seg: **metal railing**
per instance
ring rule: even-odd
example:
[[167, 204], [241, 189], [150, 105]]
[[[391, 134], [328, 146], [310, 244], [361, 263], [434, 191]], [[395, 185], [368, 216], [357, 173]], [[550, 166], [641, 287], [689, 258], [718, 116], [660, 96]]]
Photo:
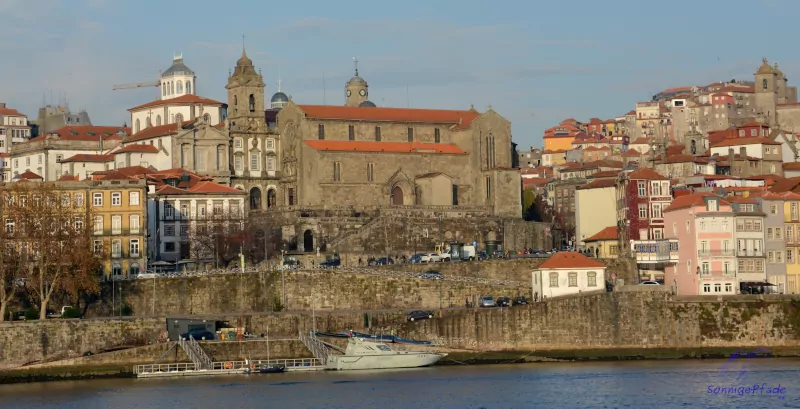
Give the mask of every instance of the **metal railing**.
[[135, 374], [150, 373], [163, 373], [178, 372], [195, 371], [200, 369], [195, 363], [173, 363], [171, 364], [161, 364], [139, 365], [134, 366], [133, 370]]
[[299, 334], [299, 338], [304, 345], [311, 351], [313, 356], [323, 362], [327, 363], [330, 352], [329, 348], [323, 343], [313, 335], [306, 335], [301, 331]]
[[721, 256], [726, 257], [734, 256], [734, 249], [724, 249], [722, 250], [698, 250], [698, 257], [719, 257]]
[[152, 364], [148, 365], [136, 365], [133, 369], [135, 374], [160, 373], [174, 373], [191, 371], [212, 370], [222, 371], [220, 370], [243, 371], [252, 367], [250, 365], [260, 365], [265, 364], [282, 365], [291, 371], [291, 368], [303, 368], [324, 366], [323, 361], [317, 358], [298, 358], [296, 359], [282, 359], [260, 360], [236, 361], [212, 362], [208, 369], [202, 368], [193, 363]]
[[201, 348], [191, 334], [187, 340], [181, 339], [179, 340], [179, 344], [196, 366], [201, 369], [210, 369], [213, 364], [211, 357]]
[[765, 255], [766, 254], [762, 251], [747, 250], [743, 251], [737, 251], [736, 255], [739, 257], [764, 257]]

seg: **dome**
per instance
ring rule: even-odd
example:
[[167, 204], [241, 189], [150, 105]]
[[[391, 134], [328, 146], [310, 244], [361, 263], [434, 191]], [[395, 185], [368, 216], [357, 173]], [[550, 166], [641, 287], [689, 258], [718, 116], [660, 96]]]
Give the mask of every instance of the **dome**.
[[244, 49], [243, 50], [242, 55], [238, 61], [237, 59], [237, 66], [251, 66], [253, 65], [252, 60], [248, 58]]
[[367, 100], [359, 104], [359, 107], [376, 107], [376, 105], [372, 102]]
[[777, 75], [782, 77], [784, 75], [782, 71], [778, 69], [778, 65], [777, 61], [774, 65], [773, 70], [773, 72]]
[[771, 74], [773, 73], [773, 69], [769, 64], [766, 58], [763, 58], [763, 62], [756, 73], [757, 74]]
[[186, 66], [183, 62], [182, 56], [178, 56], [174, 58], [173, 63], [167, 70], [162, 73], [162, 77], [167, 77], [177, 75], [187, 75], [194, 76], [195, 74], [190, 68]]
[[361, 85], [365, 86], [367, 85], [366, 81], [362, 78], [356, 73], [357, 74], [348, 81], [348, 85]]
[[288, 96], [284, 93], [279, 91], [280, 92], [277, 92], [272, 96], [271, 101], [273, 103], [284, 102], [288, 102], [289, 100]]

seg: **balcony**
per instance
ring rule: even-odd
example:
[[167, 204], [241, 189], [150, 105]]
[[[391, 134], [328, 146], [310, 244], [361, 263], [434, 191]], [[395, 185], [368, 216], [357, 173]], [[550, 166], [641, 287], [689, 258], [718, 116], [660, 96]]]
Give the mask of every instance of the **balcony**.
[[764, 252], [760, 250], [756, 251], [757, 250], [746, 249], [748, 250], [740, 250], [736, 252], [736, 256], [739, 257], [763, 257], [765, 256]]
[[730, 249], [716, 250], [700, 249], [702, 250], [698, 250], [698, 257], [702, 258], [715, 257], [734, 257], [734, 250]]
[[678, 249], [678, 239], [662, 239], [660, 240], [631, 240], [630, 245], [636, 257], [637, 263], [644, 264], [671, 264], [679, 262]]
[[736, 277], [736, 272], [732, 268], [727, 270], [708, 270], [704, 271], [699, 269], [699, 274], [702, 278], [719, 277]]

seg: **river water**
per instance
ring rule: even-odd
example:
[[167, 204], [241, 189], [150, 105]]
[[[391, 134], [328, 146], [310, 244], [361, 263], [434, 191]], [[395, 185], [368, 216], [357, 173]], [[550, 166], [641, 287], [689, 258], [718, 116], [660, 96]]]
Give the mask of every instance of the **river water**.
[[[438, 367], [390, 371], [320, 372], [182, 379], [127, 379], [72, 381], [0, 386], [0, 408], [112, 408], [117, 409], [140, 408], [338, 408], [346, 409], [409, 408], [417, 409], [438, 408], [512, 409], [533, 408], [629, 408], [636, 409], [659, 408], [800, 408], [800, 359], [739, 359], [730, 361], [717, 360], [536, 364]], [[728, 394], [720, 390], [713, 394], [715, 387], [749, 386], [767, 384], [764, 389]]]

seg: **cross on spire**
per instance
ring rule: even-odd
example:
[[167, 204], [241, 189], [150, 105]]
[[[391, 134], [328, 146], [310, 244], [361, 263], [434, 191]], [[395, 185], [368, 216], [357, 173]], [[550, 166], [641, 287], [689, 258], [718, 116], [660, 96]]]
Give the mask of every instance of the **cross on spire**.
[[278, 78], [277, 87], [278, 88], [277, 91], [280, 92], [281, 90], [281, 84], [282, 82], [280, 77]]
[[355, 76], [358, 76], [358, 57], [353, 57], [354, 64], [355, 70]]
[[242, 47], [244, 53], [245, 50], [245, 36], [246, 35], [242, 34]]

